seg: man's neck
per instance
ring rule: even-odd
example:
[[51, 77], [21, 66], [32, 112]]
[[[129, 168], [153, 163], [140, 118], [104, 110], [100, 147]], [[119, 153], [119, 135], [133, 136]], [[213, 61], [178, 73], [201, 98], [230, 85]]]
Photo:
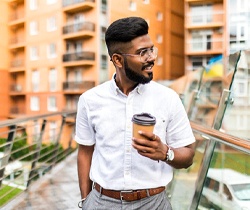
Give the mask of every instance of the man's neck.
[[138, 83], [134, 83], [130, 81], [131, 82], [129, 82], [118, 80], [115, 78], [115, 81], [118, 88], [126, 95], [128, 95], [133, 89], [134, 91], [134, 88], [138, 86]]

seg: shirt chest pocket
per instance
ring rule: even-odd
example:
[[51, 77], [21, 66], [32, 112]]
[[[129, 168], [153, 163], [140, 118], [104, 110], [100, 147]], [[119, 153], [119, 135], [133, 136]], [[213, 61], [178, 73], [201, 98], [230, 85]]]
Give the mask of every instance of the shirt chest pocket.
[[162, 142], [166, 143], [166, 134], [167, 124], [168, 120], [167, 117], [166, 117], [162, 115], [158, 115], [154, 116], [156, 117], [156, 124], [154, 129], [154, 133], [158, 136], [159, 136], [162, 141]]

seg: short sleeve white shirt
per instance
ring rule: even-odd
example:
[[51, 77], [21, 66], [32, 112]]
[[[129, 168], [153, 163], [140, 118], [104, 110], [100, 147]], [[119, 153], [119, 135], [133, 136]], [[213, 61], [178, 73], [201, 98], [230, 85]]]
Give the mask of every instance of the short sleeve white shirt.
[[156, 117], [156, 124], [153, 132], [165, 143], [174, 148], [182, 147], [191, 144], [195, 141], [186, 112], [178, 95], [173, 90], [153, 81], [144, 85], [138, 85], [128, 96], [122, 93], [117, 86], [113, 79], [89, 90], [82, 94], [79, 99], [76, 121], [76, 132], [75, 139], [78, 144], [87, 145], [95, 145], [90, 172], [90, 176], [91, 180], [98, 183], [106, 189], [120, 190], [143, 189], [165, 186], [171, 181], [173, 174], [172, 167], [164, 162], [152, 160], [146, 157], [141, 156], [132, 146], [132, 115], [142, 113], [149, 113]]

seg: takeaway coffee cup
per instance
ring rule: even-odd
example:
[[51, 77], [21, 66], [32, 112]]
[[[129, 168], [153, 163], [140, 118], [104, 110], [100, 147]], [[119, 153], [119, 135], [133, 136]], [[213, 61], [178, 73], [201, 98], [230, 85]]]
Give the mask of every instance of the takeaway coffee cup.
[[156, 118], [150, 114], [148, 113], [140, 113], [142, 114], [137, 114], [133, 115], [132, 121], [133, 123], [133, 137], [139, 138], [143, 138], [147, 139], [146, 138], [142, 136], [137, 132], [140, 130], [149, 132], [153, 132], [154, 127], [156, 123]]

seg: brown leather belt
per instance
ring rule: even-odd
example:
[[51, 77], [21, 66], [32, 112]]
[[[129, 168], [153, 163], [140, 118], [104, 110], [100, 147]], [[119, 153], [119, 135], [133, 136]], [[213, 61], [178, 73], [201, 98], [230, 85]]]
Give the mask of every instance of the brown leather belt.
[[94, 187], [97, 191], [103, 195], [116, 199], [118, 199], [128, 201], [133, 201], [138, 200], [151, 196], [158, 194], [165, 190], [165, 187], [162, 186], [162, 187], [148, 189], [136, 190], [126, 190], [122, 191], [110, 190], [102, 188], [98, 183], [95, 183]]

